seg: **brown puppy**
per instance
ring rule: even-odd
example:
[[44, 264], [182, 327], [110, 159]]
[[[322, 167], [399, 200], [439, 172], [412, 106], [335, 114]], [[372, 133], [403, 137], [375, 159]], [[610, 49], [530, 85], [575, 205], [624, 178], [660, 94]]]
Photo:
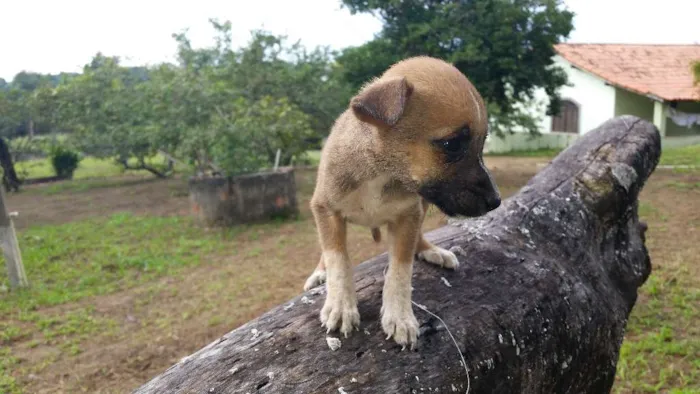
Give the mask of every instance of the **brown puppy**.
[[428, 262], [450, 269], [455, 269], [459, 262], [453, 253], [433, 245], [423, 238], [421, 227], [429, 203], [434, 204], [448, 216], [478, 216], [498, 207], [500, 203], [499, 193], [482, 161], [482, 151], [487, 132], [487, 113], [481, 96], [462, 73], [446, 62], [428, 57], [414, 57], [395, 64], [380, 77], [367, 84], [351, 101], [349, 108], [336, 120], [322, 152], [315, 191], [311, 203], [322, 250], [321, 261], [304, 286], [307, 290], [326, 281], [327, 296], [320, 314], [321, 323], [330, 331], [338, 328], [346, 337], [360, 322], [353, 278], [353, 271], [346, 247], [346, 223], [354, 223], [371, 228], [373, 236], [378, 240], [380, 226], [388, 225], [390, 261], [383, 290], [382, 327], [386, 334], [402, 345], [412, 345], [417, 341], [418, 323], [413, 313], [411, 301], [411, 280], [414, 255]]

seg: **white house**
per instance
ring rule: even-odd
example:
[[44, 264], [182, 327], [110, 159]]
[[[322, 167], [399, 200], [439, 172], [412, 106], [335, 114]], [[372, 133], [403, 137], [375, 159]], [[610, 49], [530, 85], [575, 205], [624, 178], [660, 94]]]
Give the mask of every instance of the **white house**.
[[700, 85], [695, 85], [692, 64], [700, 61], [700, 45], [647, 45], [625, 44], [560, 44], [555, 46], [556, 55], [553, 60], [567, 73], [570, 86], [562, 86], [559, 91], [562, 99], [561, 113], [553, 117], [544, 114], [548, 99], [543, 89], [537, 92], [536, 99], [527, 109], [539, 119], [540, 137], [534, 138], [527, 133], [518, 132], [502, 138], [490, 135], [485, 149], [490, 152], [500, 152], [514, 150], [565, 147], [578, 136], [591, 130], [613, 117], [625, 114], [632, 114], [653, 122], [664, 138], [664, 145], [677, 145], [691, 143], [700, 143]]

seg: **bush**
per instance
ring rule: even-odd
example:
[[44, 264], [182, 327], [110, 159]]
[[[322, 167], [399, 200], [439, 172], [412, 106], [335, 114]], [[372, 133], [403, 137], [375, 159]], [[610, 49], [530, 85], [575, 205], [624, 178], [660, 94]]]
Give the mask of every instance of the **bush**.
[[211, 158], [229, 175], [236, 175], [255, 172], [265, 167], [269, 168], [273, 167], [277, 151], [280, 150], [280, 166], [288, 165], [293, 157], [303, 156], [307, 149], [306, 139], [314, 134], [309, 117], [286, 98], [265, 97], [254, 102], [241, 98], [232, 101], [232, 107], [226, 116], [215, 118], [212, 123], [218, 134], [217, 143], [212, 146]]
[[76, 170], [81, 159], [78, 153], [68, 148], [61, 146], [54, 146], [50, 152], [50, 157], [51, 163], [57, 176], [68, 179], [72, 178], [75, 170]]

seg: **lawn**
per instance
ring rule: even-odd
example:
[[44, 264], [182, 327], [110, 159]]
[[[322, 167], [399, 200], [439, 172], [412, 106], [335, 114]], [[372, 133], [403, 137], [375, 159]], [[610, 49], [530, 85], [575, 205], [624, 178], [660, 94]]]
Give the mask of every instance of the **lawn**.
[[677, 165], [696, 166], [700, 167], [700, 144], [696, 145], [692, 145], [684, 147], [664, 150], [660, 162], [661, 165]]
[[[19, 194], [8, 194], [8, 207], [19, 212], [16, 222], [25, 265], [32, 288], [18, 293], [8, 291], [4, 271], [0, 270], [0, 393], [70, 392], [129, 392], [180, 359], [248, 320], [299, 293], [304, 280], [318, 261], [316, 231], [307, 208], [315, 173], [311, 170], [298, 172], [297, 179], [301, 216], [297, 219], [218, 230], [203, 230], [190, 221], [185, 179], [156, 180], [151, 178], [117, 175], [104, 178], [113, 170], [86, 162], [98, 179], [83, 179], [28, 187]], [[654, 269], [631, 315], [621, 353], [614, 393], [700, 393], [700, 328], [700, 282], [700, 237], [697, 229], [700, 219], [700, 172], [657, 171], [643, 189], [639, 213], [648, 224], [647, 242]], [[505, 196], [515, 192], [538, 170], [537, 163], [548, 161], [546, 154], [514, 158], [495, 156], [485, 158]], [[385, 245], [375, 245], [366, 229], [352, 227], [348, 237], [353, 261], [358, 262], [384, 251]], [[665, 161], [685, 160], [692, 153], [664, 151]], [[431, 211], [426, 230], [444, 224], [444, 217]]]
[[523, 157], [544, 158], [549, 159], [553, 158], [559, 154], [563, 150], [552, 148], [548, 149], [544, 148], [543, 149], [527, 150], [522, 150], [512, 151], [505, 153], [486, 153], [485, 156], [504, 157]]
[[[108, 178], [127, 174], [137, 176], [148, 176], [153, 175], [145, 170], [126, 170], [114, 160], [109, 158], [97, 158], [90, 156], [86, 156], [81, 161], [74, 174], [74, 179]], [[16, 163], [16, 172], [23, 178], [28, 179], [55, 176], [55, 172], [48, 158], [23, 161]], [[163, 156], [158, 154], [152, 158], [147, 160], [147, 163], [159, 168], [164, 166], [165, 160]], [[130, 159], [128, 163], [131, 167], [137, 164], [136, 159]], [[185, 169], [182, 165], [178, 165], [174, 168], [182, 173]]]

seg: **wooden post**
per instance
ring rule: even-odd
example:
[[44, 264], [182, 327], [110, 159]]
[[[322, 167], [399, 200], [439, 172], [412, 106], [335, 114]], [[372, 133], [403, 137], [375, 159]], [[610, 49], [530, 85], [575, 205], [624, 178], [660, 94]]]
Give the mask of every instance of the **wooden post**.
[[274, 167], [273, 171], [277, 171], [278, 169], [280, 158], [281, 150], [279, 149], [277, 149], [274, 165]]
[[15, 289], [28, 286], [28, 282], [22, 261], [21, 254], [18, 243], [13, 223], [8, 212], [5, 202], [5, 194], [3, 188], [0, 187], [0, 244], [2, 247], [8, 273], [11, 288]]

